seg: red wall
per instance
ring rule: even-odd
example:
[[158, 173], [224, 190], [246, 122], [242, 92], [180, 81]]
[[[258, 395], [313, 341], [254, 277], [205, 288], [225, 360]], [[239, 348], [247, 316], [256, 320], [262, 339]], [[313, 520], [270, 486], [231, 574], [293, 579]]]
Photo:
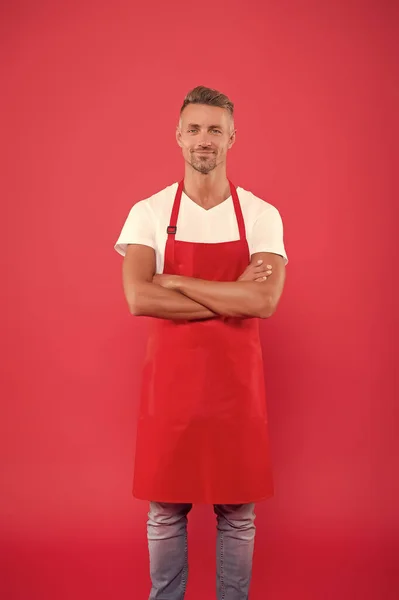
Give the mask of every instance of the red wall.
[[[231, 153], [229, 174], [233, 181], [278, 206], [284, 221], [286, 246], [290, 260], [283, 299], [275, 316], [262, 324], [276, 495], [257, 507], [257, 536], [251, 599], [270, 600], [389, 600], [399, 596], [398, 572], [395, 568], [399, 523], [394, 481], [398, 471], [398, 447], [394, 434], [394, 233], [396, 202], [393, 178], [394, 138], [394, 2], [210, 2], [106, 2], [22, 2], [4, 3], [1, 9], [2, 126], [2, 167], [4, 178], [1, 227], [3, 283], [0, 305], [2, 336], [0, 543], [1, 561], [0, 593], [5, 600], [145, 599], [150, 591], [145, 527], [147, 504], [131, 497], [137, 392], [147, 323], [128, 314], [121, 286], [121, 258], [112, 250], [131, 205], [180, 178], [184, 166], [173, 133], [184, 94], [198, 83], [215, 87], [230, 95], [236, 106], [237, 143]], [[214, 517], [210, 506], [196, 506], [190, 516], [190, 575], [187, 599], [214, 598]]]

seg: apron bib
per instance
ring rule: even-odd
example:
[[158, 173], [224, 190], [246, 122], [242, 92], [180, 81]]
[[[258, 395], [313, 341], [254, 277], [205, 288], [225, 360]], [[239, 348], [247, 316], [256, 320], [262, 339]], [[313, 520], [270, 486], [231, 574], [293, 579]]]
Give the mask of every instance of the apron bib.
[[[152, 318], [143, 372], [142, 389], [137, 431], [133, 492], [134, 497], [150, 501], [180, 503], [238, 504], [258, 501], [273, 496], [273, 479], [270, 461], [263, 363], [259, 332], [259, 318], [217, 318], [201, 321], [176, 321]], [[181, 275], [215, 281], [236, 281], [251, 261], [241, 208], [235, 186], [230, 185], [240, 236], [240, 240], [221, 243], [194, 243], [174, 240], [184, 181], [180, 181], [172, 210], [165, 251], [164, 273]]]

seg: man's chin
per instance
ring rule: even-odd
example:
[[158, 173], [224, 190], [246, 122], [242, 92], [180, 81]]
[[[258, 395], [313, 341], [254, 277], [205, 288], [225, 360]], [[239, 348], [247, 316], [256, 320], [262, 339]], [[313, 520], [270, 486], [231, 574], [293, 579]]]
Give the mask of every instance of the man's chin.
[[191, 165], [195, 170], [199, 172], [204, 174], [208, 174], [208, 173], [216, 168], [216, 163], [209, 164], [192, 162]]

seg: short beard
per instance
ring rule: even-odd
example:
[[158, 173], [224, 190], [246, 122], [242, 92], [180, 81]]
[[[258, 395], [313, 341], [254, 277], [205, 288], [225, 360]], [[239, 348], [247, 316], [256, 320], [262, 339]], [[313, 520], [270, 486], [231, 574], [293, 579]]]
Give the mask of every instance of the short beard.
[[215, 169], [217, 165], [216, 161], [216, 157], [215, 157], [211, 160], [206, 161], [202, 162], [201, 160], [197, 160], [193, 157], [191, 157], [191, 161], [190, 163], [193, 168], [197, 171], [203, 174], [206, 174]]

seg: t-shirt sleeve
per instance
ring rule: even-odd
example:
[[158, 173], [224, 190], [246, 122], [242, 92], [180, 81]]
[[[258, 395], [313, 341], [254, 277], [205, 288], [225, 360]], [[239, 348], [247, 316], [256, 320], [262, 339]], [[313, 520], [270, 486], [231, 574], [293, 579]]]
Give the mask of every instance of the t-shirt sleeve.
[[124, 224], [114, 248], [120, 255], [125, 256], [128, 244], [140, 244], [149, 246], [155, 249], [155, 222], [152, 211], [146, 202], [143, 200], [138, 202], [132, 207]]
[[261, 213], [254, 223], [252, 231], [249, 237], [249, 247], [251, 255], [258, 252], [268, 252], [275, 253], [283, 257], [285, 266], [288, 262], [288, 259], [285, 248], [284, 243], [283, 224], [281, 216], [277, 208], [273, 206], [269, 206]]

